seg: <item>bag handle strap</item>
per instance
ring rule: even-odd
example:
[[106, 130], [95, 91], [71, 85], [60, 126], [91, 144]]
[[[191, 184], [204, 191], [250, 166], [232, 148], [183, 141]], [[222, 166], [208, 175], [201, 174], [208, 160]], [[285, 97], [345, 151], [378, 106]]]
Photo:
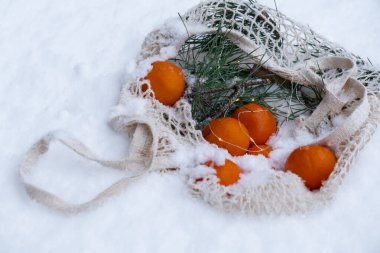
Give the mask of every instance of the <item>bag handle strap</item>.
[[[51, 132], [39, 139], [28, 151], [20, 166], [19, 172], [21, 180], [25, 187], [28, 195], [36, 201], [50, 208], [62, 211], [66, 213], [78, 213], [89, 209], [103, 202], [107, 199], [119, 193], [130, 184], [150, 170], [155, 154], [154, 152], [147, 154], [147, 150], [144, 145], [146, 145], [150, 148], [154, 147], [151, 136], [147, 134], [147, 127], [143, 124], [137, 124], [134, 128], [131, 144], [135, 143], [130, 149], [129, 156], [131, 159], [115, 161], [109, 160], [104, 160], [99, 158], [82, 143], [76, 139], [63, 132]], [[49, 151], [49, 146], [52, 141], [57, 141], [84, 158], [95, 162], [106, 167], [122, 170], [137, 169], [134, 165], [140, 165], [136, 173], [136, 171], [130, 176], [124, 177], [113, 183], [104, 190], [98, 193], [94, 198], [79, 204], [71, 203], [48, 191], [30, 182], [29, 177], [33, 173], [33, 169], [41, 156], [45, 154]], [[141, 145], [138, 145], [133, 141], [137, 139], [140, 144], [142, 139], [148, 140]], [[144, 150], [145, 152], [143, 156], [136, 153]], [[144, 161], [141, 161], [141, 157], [144, 157]], [[140, 166], [143, 164], [147, 164], [147, 166]]]
[[[325, 95], [321, 102], [311, 115], [302, 123], [307, 129], [314, 133], [320, 124], [328, 116], [335, 113], [339, 114], [345, 106], [352, 106], [346, 116], [345, 123], [335, 128], [325, 136], [320, 136], [318, 143], [326, 145], [334, 149], [339, 154], [337, 147], [348, 136], [352, 136], [366, 121], [370, 112], [370, 107], [368, 99], [366, 87], [359, 81], [355, 79], [357, 72], [357, 65], [353, 60], [348, 58], [335, 56], [328, 56], [307, 61], [302, 69], [299, 70], [299, 75], [305, 84], [310, 85], [316, 85], [325, 89]], [[323, 80], [320, 76], [316, 74], [316, 70], [341, 69], [342, 71], [341, 75], [333, 79]], [[355, 104], [350, 105], [348, 104], [355, 102]]]

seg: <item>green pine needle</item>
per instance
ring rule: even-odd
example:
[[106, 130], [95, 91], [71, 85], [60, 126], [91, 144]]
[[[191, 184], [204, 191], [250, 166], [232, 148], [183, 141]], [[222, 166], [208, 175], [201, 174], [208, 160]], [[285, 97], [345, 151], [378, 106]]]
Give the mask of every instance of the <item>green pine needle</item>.
[[303, 114], [311, 113], [322, 99], [323, 91], [311, 87], [295, 84], [267, 72], [263, 74], [262, 61], [263, 56], [254, 51], [250, 53], [245, 53], [228, 38], [228, 31], [224, 32], [220, 28], [214, 33], [192, 36], [185, 42], [174, 61], [182, 67], [186, 74], [188, 87], [185, 95], [192, 105], [192, 116], [197, 122], [197, 128], [201, 129], [212, 120], [219, 117], [231, 115], [235, 109], [248, 103], [255, 102], [264, 106], [273, 112], [279, 121], [292, 120]]
[[185, 96], [192, 105], [192, 116], [197, 122], [197, 128], [201, 129], [211, 121], [219, 117], [232, 115], [233, 111], [245, 104], [253, 102], [260, 104], [272, 111], [279, 121], [292, 120], [303, 114], [307, 114], [313, 111], [322, 98], [324, 92], [313, 87], [309, 87], [292, 83], [282, 79], [272, 74], [258, 74], [262, 69], [262, 55], [258, 55], [256, 51], [245, 53], [228, 38], [228, 32], [223, 32], [220, 27], [216, 33], [191, 36], [184, 44], [174, 60], [183, 68], [186, 74], [188, 87]]

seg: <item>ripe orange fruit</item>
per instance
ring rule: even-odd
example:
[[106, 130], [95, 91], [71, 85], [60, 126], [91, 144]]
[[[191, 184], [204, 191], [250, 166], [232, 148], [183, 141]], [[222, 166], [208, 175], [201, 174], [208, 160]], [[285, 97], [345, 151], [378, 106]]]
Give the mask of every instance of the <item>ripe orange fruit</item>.
[[240, 121], [245, 125], [249, 132], [251, 138], [254, 140], [255, 144], [260, 145], [265, 144], [269, 137], [276, 132], [277, 128], [276, 120], [271, 112], [267, 109], [255, 103], [251, 103], [243, 106], [239, 108], [234, 112], [232, 116]]
[[241, 170], [240, 169], [235, 163], [230, 160], [226, 159], [224, 165], [220, 166], [216, 166], [213, 162], [209, 161], [204, 164], [209, 167], [213, 167], [216, 171], [216, 175], [219, 179], [218, 183], [224, 186], [227, 186], [236, 183], [240, 178], [240, 174]]
[[[184, 75], [180, 68], [176, 65], [174, 63], [161, 61], [157, 61], [152, 64], [153, 66], [152, 70], [148, 74], [145, 78], [150, 81], [151, 88], [154, 93], [156, 99], [165, 105], [171, 106], [183, 96], [185, 88], [185, 80]], [[148, 88], [143, 86], [143, 92]]]
[[219, 118], [211, 122], [204, 128], [203, 133], [204, 138], [209, 142], [215, 144], [220, 147], [226, 149], [232, 155], [236, 156], [245, 154], [249, 145], [249, 135], [248, 131], [244, 125], [236, 119], [228, 117]]
[[273, 150], [272, 149], [270, 146], [266, 145], [251, 145], [253, 146], [249, 147], [247, 154], [254, 155], [260, 155], [260, 154], [268, 158], [269, 157], [269, 153]]
[[327, 148], [319, 145], [312, 145], [308, 146], [305, 146], [298, 148], [291, 153], [286, 162], [285, 167], [285, 171], [290, 171], [296, 174], [303, 179], [305, 184], [310, 190], [319, 189], [321, 186], [323, 181], [327, 179], [333, 170], [335, 166], [337, 160], [333, 152]]

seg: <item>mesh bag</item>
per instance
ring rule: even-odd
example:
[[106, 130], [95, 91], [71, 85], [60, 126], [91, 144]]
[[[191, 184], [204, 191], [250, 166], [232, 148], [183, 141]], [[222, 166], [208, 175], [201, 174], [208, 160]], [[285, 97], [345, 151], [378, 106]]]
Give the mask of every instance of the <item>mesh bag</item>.
[[[142, 78], [149, 70], [150, 64], [157, 60], [166, 60], [176, 55], [189, 36], [214, 32], [220, 27], [228, 32], [228, 36], [239, 48], [248, 53], [254, 51], [262, 55], [263, 68], [291, 82], [319, 87], [325, 89], [325, 94], [320, 104], [309, 117], [302, 117], [297, 120], [297, 128], [306, 129], [315, 135], [318, 143], [329, 147], [334, 151], [338, 158], [334, 171], [319, 191], [312, 192], [306, 189], [299, 177], [291, 173], [278, 170], [274, 170], [263, 184], [248, 187], [239, 183], [226, 187], [219, 185], [215, 175], [209, 175], [201, 182], [190, 176], [185, 176], [192, 193], [216, 207], [229, 211], [238, 211], [255, 214], [305, 213], [324, 206], [334, 195], [346, 174], [352, 166], [354, 158], [375, 131], [379, 118], [379, 91], [380, 73], [373, 69], [370, 63], [316, 34], [313, 30], [294, 21], [279, 12], [253, 1], [247, 2], [234, 0], [224, 1], [220, 0], [203, 2], [189, 11], [180, 18], [169, 21], [146, 37], [136, 64], [137, 74], [131, 76], [122, 89], [118, 105], [111, 115], [110, 124], [116, 131], [126, 132], [132, 137], [131, 146], [127, 159], [116, 162], [99, 160], [81, 144], [72, 139], [58, 135], [49, 135], [34, 146], [21, 166], [21, 174], [25, 182], [39, 154], [46, 152], [46, 147], [52, 139], [58, 139], [78, 153], [104, 165], [122, 169], [128, 169], [135, 177], [150, 171], [166, 171], [171, 168], [181, 168], [182, 164], [172, 157], [181, 146], [197, 147], [206, 143], [191, 114], [191, 106], [187, 100], [181, 99], [172, 107], [166, 106], [154, 99], [154, 94], [150, 88], [146, 89], [146, 81]], [[72, 212], [84, 210], [124, 187], [130, 181], [128, 176], [98, 195], [95, 199], [81, 205], [71, 205], [47, 192], [31, 184], [27, 184], [27, 190], [34, 199], [55, 208]], [[321, 135], [321, 126], [331, 123], [338, 116], [344, 118], [344, 123]], [[130, 108], [143, 106], [143, 111], [135, 111]], [[316, 72], [323, 69], [323, 79]]]

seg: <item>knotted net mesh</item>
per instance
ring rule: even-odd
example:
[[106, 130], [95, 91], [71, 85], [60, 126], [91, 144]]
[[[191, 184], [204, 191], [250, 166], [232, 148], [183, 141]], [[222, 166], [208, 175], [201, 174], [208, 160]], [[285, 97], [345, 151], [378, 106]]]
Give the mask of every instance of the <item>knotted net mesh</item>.
[[[332, 98], [344, 104], [337, 110], [326, 113], [333, 103], [323, 101], [317, 110], [323, 112], [323, 121], [331, 121], [334, 116], [347, 115], [346, 127], [324, 137], [321, 143], [329, 145], [338, 155], [338, 160], [333, 172], [319, 191], [311, 192], [305, 188], [300, 178], [292, 173], [275, 170], [264, 184], [248, 187], [239, 183], [226, 187], [219, 185], [216, 175], [209, 175], [201, 181], [189, 177], [187, 181], [193, 194], [203, 199], [212, 205], [227, 211], [239, 211], [256, 214], [305, 213], [325, 205], [333, 196], [351, 167], [358, 152], [368, 142], [375, 130], [380, 119], [379, 102], [379, 93], [380, 73], [373, 68], [369, 62], [349, 52], [319, 35], [309, 28], [292, 20], [279, 12], [253, 1], [221, 0], [204, 2], [190, 10], [177, 20], [167, 23], [147, 36], [141, 50], [137, 68], [157, 60], [173, 56], [191, 35], [215, 31], [219, 27], [229, 30], [231, 40], [245, 52], [255, 50], [263, 56], [264, 67], [269, 71], [287, 80], [307, 85], [322, 85], [330, 93]], [[127, 106], [132, 99], [139, 98], [146, 100], [146, 112], [142, 117], [145, 123], [151, 124], [152, 134], [157, 142], [157, 150], [152, 165], [153, 169], [181, 168], [181, 164], [171, 159], [180, 145], [200, 145], [206, 143], [200, 131], [196, 129], [196, 123], [192, 116], [190, 103], [183, 98], [172, 107], [166, 106], [154, 99], [154, 94], [150, 88], [143, 89], [147, 84], [141, 75], [130, 78], [121, 91], [119, 106]], [[129, 120], [129, 115], [118, 114], [111, 119], [111, 125], [117, 130], [121, 130]], [[319, 62], [327, 66], [320, 75], [323, 82], [318, 81], [310, 71], [316, 71], [309, 63], [316, 59], [324, 59]], [[339, 63], [343, 57], [353, 63], [347, 74], [341, 70], [347, 67]], [[305, 124], [312, 123], [317, 126], [323, 123], [312, 115], [310, 120], [306, 119]], [[187, 32], [179, 32], [178, 25], [183, 20]], [[351, 124], [352, 117], [358, 115], [357, 124]], [[342, 93], [348, 95], [344, 100], [340, 99]], [[338, 62], [336, 68], [330, 67]]]

